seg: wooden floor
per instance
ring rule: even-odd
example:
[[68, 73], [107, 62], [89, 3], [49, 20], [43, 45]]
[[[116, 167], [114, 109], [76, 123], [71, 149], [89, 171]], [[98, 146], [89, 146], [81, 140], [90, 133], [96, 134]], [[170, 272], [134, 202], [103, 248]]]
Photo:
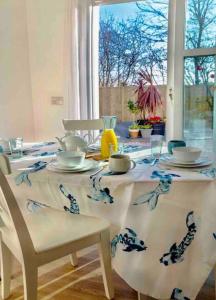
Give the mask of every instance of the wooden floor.
[[[74, 269], [71, 265], [68, 257], [45, 266], [40, 269], [39, 274], [39, 278], [38, 299], [43, 300], [53, 299], [54, 300], [105, 300], [104, 291], [98, 255], [95, 249], [92, 248], [80, 254], [82, 255], [79, 260], [79, 266]], [[137, 300], [137, 293], [133, 290], [114, 272], [115, 300]], [[21, 275], [20, 267], [16, 263], [12, 283], [12, 294], [9, 300], [22, 300], [23, 298], [22, 273]], [[210, 277], [197, 298], [197, 300], [214, 300], [214, 283], [213, 276]], [[146, 297], [146, 300], [154, 299], [150, 297]]]

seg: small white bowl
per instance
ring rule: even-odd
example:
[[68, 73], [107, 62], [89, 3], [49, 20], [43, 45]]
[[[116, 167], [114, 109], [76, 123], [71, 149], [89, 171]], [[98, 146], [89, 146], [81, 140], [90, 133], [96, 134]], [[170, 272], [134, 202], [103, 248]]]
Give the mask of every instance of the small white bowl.
[[176, 161], [183, 162], [193, 162], [197, 160], [200, 156], [202, 151], [198, 148], [192, 147], [175, 147], [177, 148], [173, 148], [173, 155], [176, 160]]
[[73, 168], [82, 166], [83, 162], [84, 164], [85, 157], [85, 153], [83, 152], [67, 151], [63, 151], [58, 153], [57, 154], [57, 161], [58, 161], [60, 165], [67, 167], [71, 167]]

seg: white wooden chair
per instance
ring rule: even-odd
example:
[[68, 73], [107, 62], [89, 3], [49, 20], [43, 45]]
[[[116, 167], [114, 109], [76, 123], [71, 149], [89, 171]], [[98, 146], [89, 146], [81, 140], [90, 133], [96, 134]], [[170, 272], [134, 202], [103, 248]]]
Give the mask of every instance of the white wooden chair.
[[62, 120], [64, 128], [67, 131], [74, 131], [78, 130], [85, 131], [101, 130], [104, 128], [104, 124], [102, 119], [84, 120], [78, 120], [64, 119]]
[[[62, 257], [94, 244], [99, 244], [99, 249], [104, 282], [106, 297], [112, 300], [114, 296], [110, 251], [110, 238], [109, 225], [106, 220], [80, 215], [73, 215], [50, 208], [42, 208], [38, 213], [27, 213], [24, 219], [13, 193], [3, 172], [7, 173], [7, 169], [1, 167], [3, 159], [1, 159], [0, 172], [0, 187], [1, 195], [0, 199], [1, 207], [1, 214], [4, 225], [0, 228], [1, 234], [0, 246], [1, 248], [1, 257], [2, 299], [6, 299], [10, 294], [10, 282], [11, 276], [12, 254], [18, 259], [22, 266], [24, 285], [24, 300], [37, 300], [37, 283], [38, 267], [45, 264]], [[6, 215], [6, 222], [4, 217]], [[76, 259], [75, 253], [74, 258]]]
[[104, 129], [104, 124], [102, 119], [84, 120], [78, 120], [64, 119], [62, 120], [64, 128], [66, 132], [74, 132], [79, 131], [81, 135], [85, 138], [87, 135], [88, 137], [88, 142], [91, 143], [96, 143], [99, 138], [99, 132]]

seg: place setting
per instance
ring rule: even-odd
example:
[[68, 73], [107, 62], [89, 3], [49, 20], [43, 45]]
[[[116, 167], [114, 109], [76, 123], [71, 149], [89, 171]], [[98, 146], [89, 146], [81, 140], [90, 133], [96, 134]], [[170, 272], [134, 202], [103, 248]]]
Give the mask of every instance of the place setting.
[[51, 171], [57, 172], [68, 173], [80, 173], [96, 169], [102, 166], [100, 163], [94, 160], [85, 158], [86, 155], [85, 152], [71, 151], [63, 151], [56, 154], [56, 159], [53, 160], [48, 164], [47, 169]]
[[187, 144], [183, 141], [177, 140], [173, 140], [168, 143], [168, 154], [160, 156], [159, 163], [161, 165], [170, 168], [170, 167], [174, 168], [193, 169], [203, 168], [208, 167], [213, 164], [213, 160], [212, 160], [204, 154], [200, 148], [196, 147], [185, 146]]

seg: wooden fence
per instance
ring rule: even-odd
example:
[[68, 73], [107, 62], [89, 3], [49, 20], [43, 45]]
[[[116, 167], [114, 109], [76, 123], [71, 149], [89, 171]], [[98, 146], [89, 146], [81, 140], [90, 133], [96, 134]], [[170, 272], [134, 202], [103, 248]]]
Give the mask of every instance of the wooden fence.
[[[100, 87], [100, 115], [116, 115], [119, 121], [125, 121], [132, 120], [133, 117], [128, 110], [127, 105], [129, 99], [134, 100], [136, 99], [135, 91], [136, 87], [132, 86], [124, 86], [120, 87]], [[185, 104], [184, 108], [185, 114], [185, 122], [189, 124], [192, 119], [204, 119], [209, 123], [209, 127], [212, 122], [212, 109], [210, 105], [211, 101], [211, 97], [209, 95], [209, 91], [207, 91], [206, 86], [201, 85], [197, 86], [185, 86]], [[166, 86], [165, 85], [161, 86], [158, 86], [158, 88], [161, 93], [163, 102], [163, 106], [158, 110], [157, 115], [160, 115], [162, 117], [166, 117]]]

